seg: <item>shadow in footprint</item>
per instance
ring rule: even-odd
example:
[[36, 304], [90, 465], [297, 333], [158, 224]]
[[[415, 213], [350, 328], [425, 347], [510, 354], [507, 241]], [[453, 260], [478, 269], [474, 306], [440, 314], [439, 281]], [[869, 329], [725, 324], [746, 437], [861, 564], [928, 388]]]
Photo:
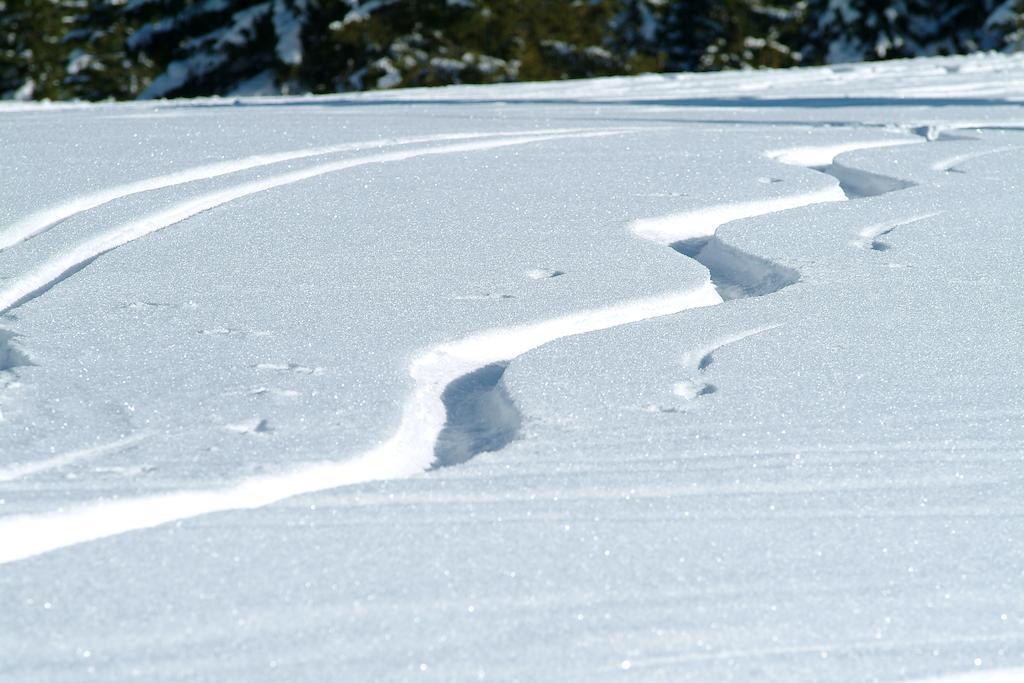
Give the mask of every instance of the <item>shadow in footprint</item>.
[[833, 164], [823, 167], [813, 167], [818, 171], [834, 177], [839, 183], [840, 187], [850, 200], [877, 196], [905, 189], [916, 186], [916, 183], [856, 169], [837, 164]]
[[761, 296], [776, 292], [799, 281], [799, 273], [795, 270], [746, 253], [729, 246], [713, 236], [708, 238], [702, 238], [680, 241], [670, 245], [674, 250], [698, 262], [709, 271], [711, 281], [724, 301]]
[[515, 439], [521, 424], [521, 416], [501, 382], [508, 363], [493, 363], [462, 376], [448, 384], [441, 397], [446, 410], [446, 423], [439, 435], [435, 447], [435, 459], [432, 470], [464, 463], [480, 453], [499, 450]]
[[18, 367], [30, 366], [32, 363], [28, 356], [15, 346], [13, 345], [14, 333], [4, 330], [0, 330], [0, 371], [11, 370]]

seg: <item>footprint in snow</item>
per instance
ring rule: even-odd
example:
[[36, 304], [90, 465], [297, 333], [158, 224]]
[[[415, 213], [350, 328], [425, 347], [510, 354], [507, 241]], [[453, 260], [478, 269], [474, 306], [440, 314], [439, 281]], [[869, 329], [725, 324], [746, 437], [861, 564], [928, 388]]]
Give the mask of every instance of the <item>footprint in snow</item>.
[[700, 396], [710, 395], [714, 393], [718, 390], [714, 385], [698, 381], [689, 380], [685, 380], [675, 384], [673, 388], [673, 393], [678, 396], [687, 400], [693, 400]]
[[515, 299], [514, 295], [503, 293], [489, 293], [487, 294], [479, 294], [457, 295], [453, 297], [454, 300], [461, 301], [496, 300], [504, 300]]
[[293, 398], [301, 395], [301, 392], [289, 389], [273, 389], [265, 387], [257, 387], [247, 392], [249, 396], [255, 396], [264, 397], [271, 396], [276, 397]]
[[283, 364], [279, 363], [260, 363], [253, 366], [256, 370], [282, 372], [290, 372], [303, 375], [319, 375], [323, 374], [323, 368], [319, 367], [310, 367], [292, 363]]
[[716, 393], [718, 389], [714, 384], [693, 378], [704, 376], [715, 362], [715, 354], [724, 347], [775, 328], [778, 324], [749, 330], [721, 339], [706, 347], [689, 351], [683, 354], [681, 365], [687, 370], [691, 377], [676, 383], [673, 387], [673, 394], [687, 401], [692, 401], [701, 397]]
[[266, 434], [272, 431], [268, 421], [263, 418], [254, 418], [254, 419], [226, 425], [223, 427], [229, 431], [241, 434], [248, 434], [259, 435]]
[[[130, 478], [149, 474], [157, 470], [156, 465], [132, 465], [128, 466], [101, 466], [92, 468], [92, 473], [102, 476], [117, 476]], [[68, 476], [70, 479], [71, 472]]]
[[541, 280], [554, 278], [562, 276], [566, 274], [564, 271], [553, 269], [533, 269], [527, 272], [527, 276], [531, 279], [536, 280]]
[[254, 338], [271, 336], [270, 331], [259, 331], [251, 332], [235, 328], [223, 327], [212, 328], [199, 330], [199, 334], [206, 336], [235, 336], [250, 337]]
[[643, 412], [660, 413], [678, 413], [683, 412], [682, 409], [676, 406], [666, 406], [651, 404], [649, 404], [642, 407]]
[[155, 310], [172, 308], [176, 308], [193, 310], [198, 309], [198, 305], [191, 301], [179, 304], [175, 303], [151, 301], [140, 300], [123, 303], [119, 308], [130, 310]]

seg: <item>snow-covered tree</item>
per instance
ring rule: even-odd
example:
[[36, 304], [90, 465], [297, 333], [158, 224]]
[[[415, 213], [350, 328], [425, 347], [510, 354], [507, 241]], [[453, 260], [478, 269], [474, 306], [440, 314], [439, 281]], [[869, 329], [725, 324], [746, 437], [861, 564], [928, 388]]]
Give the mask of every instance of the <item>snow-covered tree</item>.
[[346, 90], [403, 86], [555, 79], [653, 71], [711, 70], [960, 53], [980, 49], [1015, 50], [1024, 46], [1024, 0], [203, 0], [0, 0], [0, 97], [89, 99]]
[[137, 58], [150, 60], [162, 69], [139, 96], [146, 98], [208, 94], [225, 94], [240, 91], [287, 92], [303, 62], [302, 34], [308, 15], [307, 0], [128, 0], [124, 13], [130, 18], [138, 17], [141, 26], [126, 40], [129, 53]]
[[920, 46], [919, 54], [924, 56], [958, 54], [996, 47], [996, 37], [984, 26], [999, 0], [935, 0], [930, 6], [929, 16], [916, 17], [914, 23]]
[[70, 2], [63, 0], [0, 0], [0, 98], [24, 100], [61, 97], [63, 93], [61, 86], [66, 50], [62, 42], [67, 16], [76, 11]]
[[924, 51], [922, 43], [927, 43], [935, 34], [935, 13], [933, 5], [926, 0], [809, 0], [806, 9], [805, 29], [809, 45], [808, 50], [811, 56], [829, 63], [847, 62], [916, 56]]
[[123, 13], [124, 0], [92, 0], [86, 9], [73, 18], [72, 29], [65, 34], [63, 41], [68, 49], [64, 72], [64, 89], [69, 95], [88, 100], [95, 100], [107, 98], [126, 99], [137, 97], [151, 76], [152, 64], [146, 59], [131, 59], [126, 50], [126, 40], [133, 27], [129, 18]]
[[482, 0], [348, 0], [344, 3], [321, 3], [313, 12], [312, 27], [307, 34], [310, 56], [304, 78], [319, 92], [353, 89], [560, 78], [621, 73], [625, 67], [619, 56], [604, 43], [612, 12], [610, 2], [572, 2], [568, 0], [520, 0], [514, 3]]
[[988, 43], [985, 47], [1007, 51], [1019, 51], [1024, 50], [1024, 0], [1004, 0], [996, 5], [986, 18], [984, 26]]
[[660, 68], [665, 56], [665, 47], [662, 43], [664, 32], [665, 11], [669, 0], [621, 0], [613, 6], [614, 10], [609, 25], [609, 35], [605, 42], [609, 49], [622, 56], [629, 68], [646, 68], [652, 71]]
[[757, 0], [675, 0], [666, 5], [662, 42], [667, 55], [665, 67], [671, 70], [689, 71], [760, 66], [788, 66], [799, 62], [802, 55], [787, 44], [797, 17], [794, 3], [779, 2], [768, 3]]
[[1023, 36], [1024, 0], [809, 0], [806, 11], [806, 24], [811, 58], [828, 62], [851, 61], [904, 57], [961, 54], [978, 50], [997, 49], [1009, 50], [1020, 44]]

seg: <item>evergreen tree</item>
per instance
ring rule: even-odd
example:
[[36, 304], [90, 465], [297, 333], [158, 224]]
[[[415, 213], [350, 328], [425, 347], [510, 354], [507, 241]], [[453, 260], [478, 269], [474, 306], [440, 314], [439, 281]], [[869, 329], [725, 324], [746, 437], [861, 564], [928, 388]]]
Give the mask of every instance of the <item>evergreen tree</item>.
[[129, 55], [140, 61], [148, 60], [157, 66], [158, 74], [139, 96], [143, 98], [216, 94], [227, 94], [240, 89], [260, 88], [264, 90], [288, 91], [303, 60], [302, 32], [308, 15], [306, 0], [132, 0], [124, 7], [127, 19], [138, 22], [139, 28], [126, 39]]
[[806, 9], [807, 56], [813, 61], [823, 61], [828, 63], [847, 62], [918, 56], [935, 36], [934, 8], [928, 0], [809, 0]]
[[646, 70], [660, 70], [667, 58], [666, 47], [663, 43], [666, 8], [666, 0], [620, 0], [612, 16], [609, 26], [609, 34], [605, 41], [611, 51], [622, 56], [628, 71]]
[[718, 50], [719, 41], [724, 40], [728, 30], [727, 19], [716, 11], [718, 3], [713, 0], [675, 0], [667, 8], [664, 24], [662, 30], [666, 56], [666, 68], [673, 71], [691, 71], [699, 69], [706, 63], [709, 55]]
[[28, 99], [59, 98], [63, 96], [62, 82], [67, 50], [61, 39], [65, 31], [65, 18], [78, 10], [64, 0], [0, 0], [0, 98]]
[[667, 5], [663, 31], [663, 42], [666, 52], [665, 69], [676, 71], [698, 71], [767, 66], [788, 66], [798, 63], [802, 57], [800, 51], [793, 49], [786, 43], [792, 39], [798, 20], [797, 3], [780, 1], [774, 4], [766, 4], [757, 0], [674, 0]]
[[960, 53], [980, 49], [1015, 50], [1024, 45], [1024, 0], [0, 0], [0, 97], [95, 99], [302, 91], [322, 92], [403, 86], [555, 79], [655, 71], [698, 71]]
[[87, 9], [73, 19], [72, 29], [63, 38], [69, 50], [65, 66], [64, 89], [70, 95], [87, 100], [136, 98], [152, 76], [152, 64], [146, 59], [132, 60], [126, 52], [126, 39], [134, 27], [122, 9], [125, 3], [119, 0], [93, 0]]
[[1024, 50], [1024, 0], [1005, 0], [994, 7], [986, 18], [984, 26], [986, 38], [986, 43], [983, 47], [1002, 50], [1011, 52]]
[[919, 54], [926, 56], [960, 54], [995, 47], [991, 33], [985, 26], [986, 21], [1000, 0], [933, 0], [929, 16], [917, 17], [915, 22], [916, 32], [919, 37], [920, 47]]
[[339, 90], [563, 78], [620, 73], [626, 68], [622, 60], [604, 45], [613, 11], [610, 2], [571, 2], [567, 0], [520, 0], [516, 2], [477, 0], [347, 0], [347, 4], [323, 3], [314, 10], [310, 24], [315, 28], [306, 34], [311, 57], [302, 73], [315, 92], [331, 92]]

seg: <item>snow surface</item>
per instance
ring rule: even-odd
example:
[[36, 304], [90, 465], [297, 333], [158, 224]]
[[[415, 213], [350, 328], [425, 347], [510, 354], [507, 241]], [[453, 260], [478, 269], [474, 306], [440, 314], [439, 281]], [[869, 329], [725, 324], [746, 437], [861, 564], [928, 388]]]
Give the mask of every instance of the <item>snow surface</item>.
[[1024, 680], [1024, 354], [1020, 275], [1024, 180], [1024, 58], [977, 56], [794, 70], [397, 91], [356, 96], [0, 106], [0, 680], [336, 680], [997, 682]]

